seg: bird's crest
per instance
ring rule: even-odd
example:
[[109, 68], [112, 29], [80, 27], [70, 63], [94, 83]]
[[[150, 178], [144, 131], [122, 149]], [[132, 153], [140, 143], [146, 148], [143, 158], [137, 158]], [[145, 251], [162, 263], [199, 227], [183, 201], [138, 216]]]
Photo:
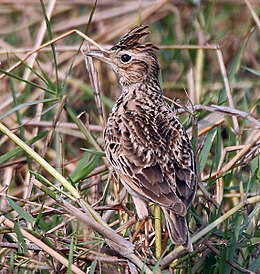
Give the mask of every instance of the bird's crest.
[[146, 36], [151, 32], [148, 31], [148, 27], [146, 24], [145, 26], [141, 25], [136, 27], [124, 35], [117, 44], [110, 49], [110, 50], [114, 51], [121, 50], [127, 50], [135, 48], [144, 49], [148, 49], [157, 50], [158, 48], [154, 45], [152, 43], [148, 43], [142, 44], [139, 43], [140, 39]]

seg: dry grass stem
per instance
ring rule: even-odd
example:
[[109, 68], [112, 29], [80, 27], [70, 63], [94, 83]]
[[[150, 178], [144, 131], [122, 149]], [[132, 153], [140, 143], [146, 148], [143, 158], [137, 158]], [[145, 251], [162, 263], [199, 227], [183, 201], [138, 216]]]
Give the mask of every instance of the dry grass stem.
[[[0, 273], [54, 272], [93, 273], [180, 273], [258, 273], [259, 227], [259, 171], [260, 167], [259, 72], [259, 0], [207, 1], [199, 5], [194, 2], [160, 0], [104, 1], [77, 0], [73, 1], [41, 1], [26, 0], [1, 0], [0, 59], [0, 201]], [[161, 82], [165, 99], [174, 110], [186, 129], [196, 153], [199, 187], [187, 215], [187, 221], [195, 250], [189, 254], [181, 247], [172, 246], [163, 215], [149, 203], [149, 219], [140, 223], [138, 219], [131, 195], [122, 186], [105, 156], [103, 133], [108, 115], [122, 92], [115, 74], [105, 65], [95, 67], [81, 52], [109, 49], [131, 28], [139, 24], [148, 25], [150, 33], [145, 42], [151, 42], [159, 47], [158, 55], [161, 68]]]
[[[44, 243], [40, 240], [35, 237], [31, 234], [26, 231], [22, 228], [20, 228], [21, 232], [25, 238], [29, 239], [29, 240], [35, 244], [47, 253], [54, 257], [55, 258], [60, 262], [67, 267], [68, 267], [69, 263], [67, 259], [66, 259], [57, 252]], [[14, 229], [14, 223], [3, 216], [1, 217], [0, 218], [0, 224], [3, 224], [12, 229]], [[83, 274], [85, 273], [76, 266], [72, 264], [70, 267], [73, 272], [79, 274]]]

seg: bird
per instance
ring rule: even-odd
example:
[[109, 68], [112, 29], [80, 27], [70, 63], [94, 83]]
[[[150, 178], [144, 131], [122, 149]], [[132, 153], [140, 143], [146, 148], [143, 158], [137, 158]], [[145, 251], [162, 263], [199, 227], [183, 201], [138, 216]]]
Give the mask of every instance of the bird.
[[150, 42], [144, 44], [143, 39], [150, 33], [147, 25], [141, 25], [132, 29], [121, 38], [118, 43], [107, 50], [95, 50], [85, 53], [89, 57], [96, 58], [112, 67], [119, 79], [122, 91], [113, 108], [108, 118], [104, 134], [105, 150], [107, 158], [118, 175], [121, 182], [132, 197], [138, 217], [141, 220], [148, 217], [147, 203], [153, 203], [159, 205], [162, 209], [171, 241], [177, 246], [182, 245], [188, 252], [193, 250], [188, 227], [185, 216], [196, 192], [197, 180], [195, 158], [191, 143], [182, 124], [172, 109], [164, 99], [159, 79], [160, 69], [157, 54], [159, 48]]

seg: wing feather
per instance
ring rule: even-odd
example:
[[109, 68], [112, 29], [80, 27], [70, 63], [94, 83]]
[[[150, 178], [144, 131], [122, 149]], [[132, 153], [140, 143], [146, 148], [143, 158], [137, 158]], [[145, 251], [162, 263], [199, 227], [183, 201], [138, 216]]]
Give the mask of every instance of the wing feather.
[[[133, 195], [137, 196], [139, 192], [141, 197], [147, 199], [173, 211], [177, 214], [184, 216], [187, 208], [192, 200], [195, 189], [196, 180], [195, 177], [195, 167], [193, 154], [189, 140], [181, 124], [174, 114], [170, 109], [164, 111], [159, 111], [157, 115], [151, 117], [145, 114], [141, 115], [133, 110], [125, 112], [120, 119], [120, 125], [112, 128], [108, 128], [105, 135], [107, 147], [107, 155], [115, 169], [120, 173], [128, 187], [133, 190]], [[118, 136], [116, 143], [114, 136]], [[115, 128], [120, 129], [114, 133]], [[115, 120], [111, 124], [115, 125]]]

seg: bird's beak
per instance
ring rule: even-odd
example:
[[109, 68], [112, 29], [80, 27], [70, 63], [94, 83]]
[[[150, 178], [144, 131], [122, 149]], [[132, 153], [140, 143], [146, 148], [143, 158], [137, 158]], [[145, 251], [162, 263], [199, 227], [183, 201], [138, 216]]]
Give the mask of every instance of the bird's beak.
[[109, 60], [109, 53], [106, 51], [89, 51], [91, 52], [87, 52], [84, 54], [88, 57], [95, 58], [106, 63], [110, 63]]

